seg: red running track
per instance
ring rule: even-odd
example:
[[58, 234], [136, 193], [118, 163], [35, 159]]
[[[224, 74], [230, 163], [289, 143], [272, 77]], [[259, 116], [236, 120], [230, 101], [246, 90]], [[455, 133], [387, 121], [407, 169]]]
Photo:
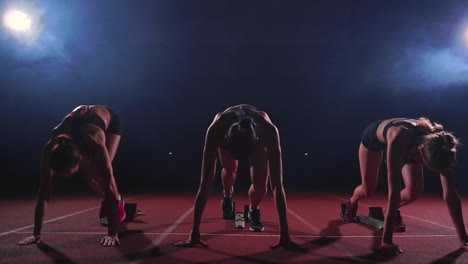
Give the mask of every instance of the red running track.
[[[149, 215], [138, 217], [135, 222], [125, 224], [120, 228], [121, 247], [106, 248], [99, 245], [100, 238], [106, 233], [106, 229], [100, 226], [98, 220], [99, 199], [95, 197], [57, 197], [49, 203], [43, 233], [45, 243], [42, 248], [35, 245], [18, 246], [17, 242], [32, 233], [33, 214], [35, 202], [35, 198], [12, 199], [0, 201], [2, 212], [0, 216], [0, 263], [205, 263], [408, 263], [468, 263], [468, 252], [459, 249], [457, 237], [444, 202], [440, 197], [424, 197], [401, 210], [407, 226], [407, 232], [396, 234], [394, 240], [405, 252], [391, 259], [373, 251], [381, 239], [381, 232], [360, 224], [350, 223], [345, 224], [338, 218], [340, 205], [345, 195], [312, 194], [306, 195], [293, 194], [288, 196], [290, 232], [294, 239], [303, 249], [297, 252], [268, 248], [277, 241], [278, 223], [274, 202], [267, 198], [261, 203], [262, 217], [265, 223], [265, 231], [261, 233], [250, 232], [248, 228], [241, 230], [235, 228], [233, 221], [221, 219], [220, 196], [211, 196], [206, 208], [201, 228], [202, 237], [210, 246], [206, 248], [174, 248], [171, 243], [188, 237], [191, 227], [193, 196], [163, 196], [153, 195], [127, 196], [127, 202], [138, 203], [138, 208]], [[361, 203], [359, 213], [366, 214], [369, 206], [385, 206], [385, 197], [380, 196], [367, 199]], [[233, 197], [239, 211], [247, 201], [247, 197]], [[464, 219], [468, 221], [468, 199], [463, 198]]]

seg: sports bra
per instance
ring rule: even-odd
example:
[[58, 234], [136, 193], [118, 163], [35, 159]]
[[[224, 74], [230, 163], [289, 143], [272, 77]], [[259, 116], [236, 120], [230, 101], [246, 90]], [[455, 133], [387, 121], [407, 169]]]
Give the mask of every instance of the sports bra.
[[387, 134], [390, 127], [399, 126], [403, 126], [411, 130], [412, 132], [412, 145], [416, 144], [417, 142], [417, 138], [421, 136], [428, 134], [416, 128], [413, 124], [408, 121], [404, 121], [409, 119], [400, 118], [402, 119], [396, 119], [390, 122], [384, 127], [383, 132], [383, 137], [385, 141], [386, 144], [387, 142]]

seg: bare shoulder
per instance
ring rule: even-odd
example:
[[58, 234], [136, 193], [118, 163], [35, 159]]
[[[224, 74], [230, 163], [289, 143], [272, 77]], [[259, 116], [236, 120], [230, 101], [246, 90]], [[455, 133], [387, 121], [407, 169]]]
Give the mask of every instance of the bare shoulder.
[[412, 137], [411, 136], [411, 132], [407, 127], [403, 126], [395, 126], [389, 128], [387, 134], [387, 140], [388, 144], [410, 144], [411, 142]]
[[85, 107], [87, 106], [85, 105], [80, 105], [78, 106], [72, 110], [72, 112], [76, 112], [81, 110]]
[[220, 112], [217, 114], [216, 114], [210, 127], [224, 127], [230, 125], [231, 122], [236, 119], [236, 115], [234, 112], [228, 111], [223, 111], [225, 112]]
[[269, 119], [265, 119], [265, 120], [262, 124], [261, 128], [262, 134], [263, 139], [266, 145], [275, 145], [279, 144], [279, 133], [278, 129]]
[[223, 140], [226, 133], [229, 128], [229, 121], [232, 117], [231, 113], [225, 112], [221, 112], [217, 114], [216, 114], [212, 122], [209, 126], [206, 133], [206, 137], [207, 143], [218, 145], [222, 143], [219, 143]]
[[399, 122], [398, 120], [401, 120], [401, 118], [392, 118], [390, 119], [382, 120], [380, 124], [377, 129], [377, 136], [380, 141], [389, 143], [393, 142], [396, 138], [403, 139], [405, 132], [407, 136], [408, 128], [402, 124], [400, 125], [391, 125], [388, 129], [386, 133], [386, 138], [384, 138], [384, 131], [387, 126], [394, 123]]

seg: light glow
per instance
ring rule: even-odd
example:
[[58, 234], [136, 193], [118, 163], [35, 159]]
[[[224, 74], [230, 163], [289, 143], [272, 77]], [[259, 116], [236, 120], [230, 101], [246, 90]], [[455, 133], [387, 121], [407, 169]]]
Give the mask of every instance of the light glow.
[[464, 41], [466, 46], [468, 47], [468, 28], [466, 28], [464, 34]]
[[6, 12], [4, 16], [4, 25], [9, 28], [16, 31], [20, 31], [24, 32], [29, 30], [30, 29], [31, 29], [32, 24], [32, 20], [29, 15], [23, 12], [16, 10], [11, 10]]

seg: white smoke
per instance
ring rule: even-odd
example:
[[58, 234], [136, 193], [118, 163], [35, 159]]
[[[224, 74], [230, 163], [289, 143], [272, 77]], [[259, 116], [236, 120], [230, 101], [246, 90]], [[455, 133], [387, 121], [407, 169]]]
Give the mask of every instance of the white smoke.
[[454, 48], [443, 48], [423, 47], [415, 45], [406, 48], [400, 58], [396, 58], [396, 62], [392, 66], [391, 82], [401, 87], [428, 88], [435, 88], [468, 84], [468, 57], [466, 52], [461, 52]]

